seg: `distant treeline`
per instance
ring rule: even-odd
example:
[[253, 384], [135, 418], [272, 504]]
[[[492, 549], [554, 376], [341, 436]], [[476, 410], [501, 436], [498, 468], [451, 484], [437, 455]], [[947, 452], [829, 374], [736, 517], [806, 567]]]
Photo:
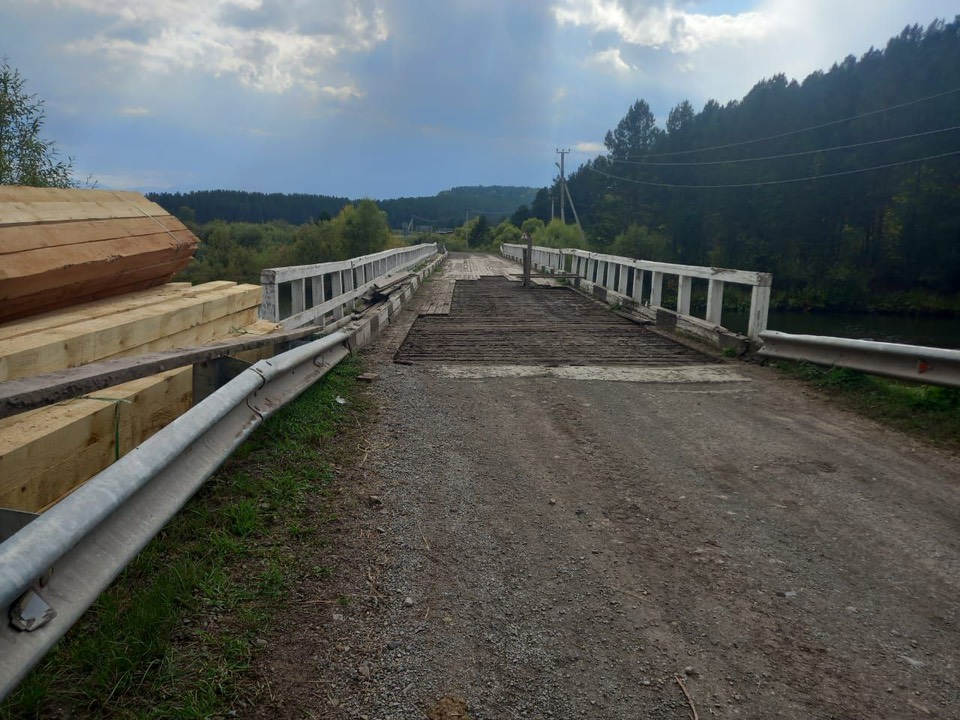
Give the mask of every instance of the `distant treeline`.
[[285, 221], [261, 223], [214, 221], [200, 225], [187, 219], [187, 224], [201, 239], [193, 261], [176, 279], [199, 283], [215, 280], [231, 280], [237, 282], [259, 283], [261, 271], [266, 268], [318, 263], [351, 258], [402, 245], [403, 239], [392, 235], [385, 216], [372, 201], [365, 200], [355, 204], [345, 204], [334, 218], [294, 226]]
[[[605, 139], [607, 153], [583, 165], [567, 179], [591, 247], [654, 260], [770, 271], [782, 305], [800, 308], [960, 311], [960, 19], [908, 27], [882, 50], [871, 49], [859, 60], [851, 55], [825, 72], [815, 72], [799, 83], [780, 75], [758, 82], [743, 99], [722, 105], [711, 100], [698, 112], [685, 100], [672, 109], [663, 128], [658, 127], [647, 103], [639, 99]], [[559, 198], [558, 186], [549, 191]]]
[[[263, 193], [228, 190], [210, 190], [181, 193], [149, 193], [148, 197], [183, 220], [203, 224], [213, 221], [260, 223], [280, 220], [295, 225], [331, 219], [353, 200], [344, 197], [304, 194]], [[390, 226], [398, 229], [408, 227], [412, 220], [413, 227], [452, 228], [462, 224], [467, 217], [483, 213], [496, 220], [507, 218], [519, 206], [532, 202], [536, 193], [534, 188], [506, 186], [478, 186], [474, 187], [456, 187], [431, 197], [413, 197], [374, 201], [384, 213]]]

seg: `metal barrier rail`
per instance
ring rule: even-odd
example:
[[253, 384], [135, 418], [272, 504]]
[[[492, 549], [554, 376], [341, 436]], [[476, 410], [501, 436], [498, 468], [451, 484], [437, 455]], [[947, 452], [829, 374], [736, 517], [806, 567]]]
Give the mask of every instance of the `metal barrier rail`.
[[[772, 278], [769, 273], [653, 262], [574, 249], [556, 249], [537, 246], [533, 248], [532, 260], [535, 268], [560, 272], [570, 272], [626, 301], [640, 305], [645, 282], [646, 272], [650, 274], [649, 308], [662, 308], [664, 275], [676, 275], [678, 279], [677, 313], [685, 318], [714, 327], [722, 327], [722, 307], [725, 282], [752, 286], [748, 333], [750, 340], [758, 341], [767, 324]], [[690, 315], [692, 282], [695, 278], [706, 279], [708, 283], [706, 316], [703, 320]], [[502, 244], [501, 253], [508, 258], [522, 262], [524, 244]]]
[[776, 331], [767, 331], [761, 334], [764, 344], [759, 354], [766, 357], [805, 361], [833, 367], [843, 367], [892, 378], [950, 387], [960, 387], [960, 350], [956, 350], [882, 342], [831, 337], [789, 334]]
[[4, 609], [38, 591], [41, 597], [36, 612], [41, 616], [46, 605], [56, 612], [46, 623], [29, 632], [14, 629], [4, 616], [0, 633], [0, 698], [5, 697], [131, 561], [256, 427], [282, 406], [297, 396], [349, 354], [349, 334], [338, 332], [267, 360], [259, 361], [20, 530], [0, 546], [0, 606]]
[[[430, 243], [388, 250], [347, 260], [317, 264], [265, 269], [261, 272], [262, 301], [259, 318], [281, 324], [287, 330], [311, 323], [323, 324], [325, 316], [331, 315], [336, 322], [352, 310], [354, 301], [375, 284], [400, 271], [406, 270], [439, 252], [436, 243]], [[291, 299], [290, 315], [283, 317], [280, 305], [280, 285], [290, 283]], [[308, 297], [307, 288], [308, 279], [310, 292]]]

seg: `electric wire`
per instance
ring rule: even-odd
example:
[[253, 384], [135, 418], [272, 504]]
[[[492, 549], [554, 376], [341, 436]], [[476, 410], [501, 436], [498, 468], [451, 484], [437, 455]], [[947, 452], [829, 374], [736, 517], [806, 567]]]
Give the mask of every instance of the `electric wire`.
[[746, 183], [722, 184], [684, 184], [658, 183], [622, 177], [607, 173], [592, 167], [583, 166], [589, 170], [606, 177], [613, 179], [651, 187], [698, 189], [719, 189], [757, 187], [779, 185], [838, 177], [878, 170], [959, 155], [960, 150], [898, 162], [851, 170], [789, 179]]
[[[641, 156], [644, 157], [665, 157], [737, 147], [766, 141], [803, 133], [852, 121], [895, 110], [953, 94], [960, 93], [960, 88], [955, 88], [943, 92], [906, 102], [841, 119], [799, 129], [759, 138], [720, 145], [694, 149], [664, 153], [657, 153]], [[626, 159], [638, 156], [626, 156]]]
[[611, 159], [609, 160], [616, 163], [642, 166], [659, 167], [709, 166], [764, 161], [812, 155], [834, 151], [856, 148], [922, 137], [956, 130], [960, 130], [960, 125], [889, 138], [799, 152], [759, 157], [724, 160], [684, 162], [651, 162]]

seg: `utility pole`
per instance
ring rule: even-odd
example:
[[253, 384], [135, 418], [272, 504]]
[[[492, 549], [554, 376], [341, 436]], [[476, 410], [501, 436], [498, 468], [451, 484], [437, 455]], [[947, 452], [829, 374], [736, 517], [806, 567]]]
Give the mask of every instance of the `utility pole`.
[[566, 192], [565, 173], [565, 155], [569, 153], [571, 149], [565, 149], [557, 148], [556, 153], [560, 155], [560, 161], [559, 165], [560, 171], [560, 181], [561, 185], [560, 196], [560, 214], [561, 222], [565, 223], [565, 202], [564, 198], [565, 194], [569, 194]]

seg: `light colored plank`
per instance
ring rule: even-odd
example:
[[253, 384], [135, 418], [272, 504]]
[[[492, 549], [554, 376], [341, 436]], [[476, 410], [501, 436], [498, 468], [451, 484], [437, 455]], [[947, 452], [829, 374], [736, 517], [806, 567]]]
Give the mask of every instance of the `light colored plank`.
[[170, 214], [138, 193], [123, 191], [85, 190], [67, 190], [40, 188], [9, 187], [0, 189], [0, 224], [31, 224], [35, 223], [159, 216]]
[[178, 298], [147, 307], [134, 308], [117, 316], [101, 317], [40, 333], [17, 337], [5, 342], [0, 350], [0, 380], [10, 379], [67, 368], [109, 357], [235, 313], [256, 307], [259, 303], [260, 286], [240, 285], [235, 287], [194, 298]]
[[20, 225], [7, 226], [0, 225], [0, 259], [4, 255], [42, 248], [66, 246], [111, 239], [140, 237], [168, 231], [175, 233], [189, 233], [183, 224], [173, 216], [149, 217], [140, 217], [131, 218], [39, 224], [26, 226]]
[[102, 400], [79, 399], [0, 421], [0, 506], [36, 512], [52, 503], [111, 464], [116, 456], [116, 414], [119, 407], [120, 452], [121, 456], [152, 435], [189, 408], [192, 400], [192, 368], [175, 370], [99, 391], [93, 396], [128, 401], [120, 404]]
[[23, 335], [50, 330], [54, 328], [86, 321], [98, 317], [118, 314], [134, 308], [157, 304], [179, 296], [192, 297], [233, 286], [237, 283], [226, 281], [217, 281], [194, 286], [187, 282], [168, 283], [157, 287], [133, 292], [118, 296], [86, 303], [67, 309], [34, 316], [27, 319], [0, 324], [0, 341]]

